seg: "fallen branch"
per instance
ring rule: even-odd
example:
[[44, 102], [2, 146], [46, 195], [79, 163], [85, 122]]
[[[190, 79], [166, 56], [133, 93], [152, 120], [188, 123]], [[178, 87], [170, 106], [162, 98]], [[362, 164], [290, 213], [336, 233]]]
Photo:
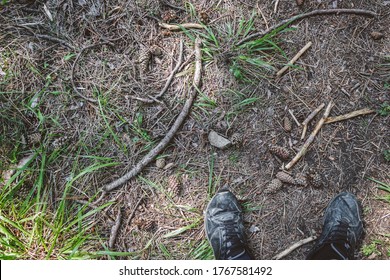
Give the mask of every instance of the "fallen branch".
[[334, 103], [330, 102], [329, 103], [322, 118], [320, 120], [313, 131], [304, 144], [300, 150], [296, 155], [285, 167], [286, 170], [290, 169], [300, 158], [306, 154], [307, 150], [310, 145], [314, 140], [315, 137], [321, 128], [324, 124], [325, 120], [329, 115], [331, 108], [333, 104]]
[[293, 58], [289, 61], [287, 65], [286, 65], [281, 69], [277, 72], [276, 76], [278, 77], [282, 76], [284, 72], [286, 72], [288, 68], [296, 62], [311, 46], [312, 44], [312, 42], [308, 42]]
[[332, 15], [349, 14], [353, 14], [363, 16], [374, 17], [378, 15], [372, 11], [357, 9], [326, 9], [324, 10], [316, 10], [298, 15], [292, 17], [284, 20], [273, 26], [272, 26], [264, 31], [258, 32], [251, 35], [241, 40], [237, 44], [237, 46], [241, 45], [245, 43], [254, 39], [260, 38], [285, 25], [287, 26], [298, 20], [310, 17], [324, 15]]
[[171, 31], [181, 31], [184, 29], [204, 29], [204, 25], [199, 24], [195, 23], [190, 23], [176, 24], [176, 25], [164, 23], [160, 22], [159, 25], [161, 27], [167, 29]]
[[316, 240], [316, 237], [314, 236], [312, 236], [305, 239], [299, 241], [295, 243], [291, 246], [285, 250], [278, 254], [273, 257], [272, 260], [279, 260], [291, 253], [293, 251], [302, 246], [315, 240]]
[[111, 234], [110, 235], [108, 247], [111, 249], [114, 247], [115, 241], [121, 224], [122, 216], [122, 212], [120, 208], [119, 207], [118, 213], [116, 218], [115, 223], [112, 228], [111, 230]]
[[359, 116], [368, 114], [375, 113], [375, 110], [369, 109], [370, 108], [365, 108], [363, 109], [362, 109], [355, 111], [342, 115], [334, 117], [330, 117], [326, 118], [325, 123], [326, 124], [332, 123], [345, 120]]
[[306, 119], [302, 122], [303, 128], [302, 134], [301, 136], [301, 140], [303, 140], [305, 138], [308, 124], [322, 109], [325, 105], [323, 102], [322, 104], [315, 109], [315, 110], [310, 113]]
[[168, 79], [165, 84], [164, 88], [160, 91], [160, 93], [155, 96], [156, 99], [160, 98], [163, 94], [164, 95], [171, 83], [174, 77], [181, 66], [183, 59], [183, 40], [180, 41], [179, 51], [179, 55], [177, 63], [175, 67], [168, 78]]
[[87, 101], [94, 103], [98, 103], [99, 102], [95, 99], [89, 98], [83, 95], [78, 89], [75, 84], [74, 80], [75, 72], [75, 68], [77, 64], [78, 61], [83, 53], [89, 49], [105, 44], [112, 44], [109, 42], [99, 42], [101, 43], [92, 44], [82, 48], [76, 57], [73, 63], [71, 73], [71, 81], [73, 89], [77, 95]]
[[197, 94], [197, 91], [200, 85], [201, 73], [201, 48], [200, 50], [201, 43], [199, 38], [195, 42], [195, 70], [193, 84], [190, 90], [190, 95], [183, 107], [183, 108], [179, 115], [170, 129], [165, 136], [156, 147], [155, 147], [136, 164], [131, 170], [121, 177], [105, 186], [104, 186], [103, 190], [107, 192], [115, 189], [126, 182], [131, 179], [135, 176], [147, 165], [154, 160], [155, 157], [164, 150], [164, 149], [173, 138], [176, 133], [181, 126], [188, 115], [195, 99]]

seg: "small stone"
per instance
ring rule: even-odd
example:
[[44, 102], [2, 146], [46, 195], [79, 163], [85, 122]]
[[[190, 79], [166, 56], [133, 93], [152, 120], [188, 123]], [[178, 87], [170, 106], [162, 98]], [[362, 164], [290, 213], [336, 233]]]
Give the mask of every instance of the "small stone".
[[255, 226], [256, 225], [251, 225], [250, 229], [249, 227], [249, 232], [251, 233], [255, 233], [259, 231], [260, 231], [259, 227]]
[[303, 5], [304, 1], [305, 0], [296, 0], [296, 4], [299, 6]]
[[156, 167], [160, 169], [162, 169], [166, 166], [166, 162], [164, 158], [160, 158], [156, 160]]
[[379, 40], [383, 38], [384, 38], [384, 34], [380, 32], [374, 31], [371, 33], [371, 37], [375, 40]]
[[232, 145], [231, 141], [230, 141], [224, 137], [221, 136], [216, 132], [212, 130], [209, 134], [208, 137], [208, 139], [211, 145], [215, 147], [221, 149], [225, 149]]
[[307, 179], [305, 175], [301, 173], [298, 173], [295, 177], [295, 181], [296, 185], [303, 186], [307, 186]]

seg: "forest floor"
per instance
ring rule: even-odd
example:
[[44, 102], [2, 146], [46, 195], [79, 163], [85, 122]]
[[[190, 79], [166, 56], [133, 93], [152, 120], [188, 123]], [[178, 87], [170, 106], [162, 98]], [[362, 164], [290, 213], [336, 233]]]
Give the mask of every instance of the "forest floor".
[[[324, 210], [332, 197], [345, 190], [356, 195], [362, 206], [365, 234], [356, 257], [362, 259], [390, 259], [390, 192], [390, 156], [390, 2], [382, 0], [316, 1], [265, 1], [202, 1], [115, 0], [41, 1], [4, 1], [0, 8], [0, 170], [1, 258], [18, 258], [33, 259], [52, 258], [213, 259], [203, 228], [203, 212], [212, 195], [221, 187], [228, 186], [242, 203], [249, 245], [257, 259], [269, 259], [298, 241], [320, 234]], [[198, 36], [202, 41], [202, 64], [201, 85], [188, 117], [162, 152], [135, 177], [110, 192], [102, 192], [104, 186], [124, 175], [165, 137], [190, 94], [194, 70], [194, 40]], [[317, 15], [292, 22], [268, 34], [241, 44], [240, 40], [299, 14], [320, 9], [359, 9], [376, 12], [374, 17], [356, 13]], [[323, 125], [302, 158], [286, 171], [286, 165], [301, 148], [331, 102], [330, 118], [367, 108], [374, 112]], [[219, 149], [210, 144], [208, 136], [212, 130], [233, 143], [226, 149]], [[180, 42], [183, 42], [183, 61], [166, 91], [158, 98], [151, 98], [161, 92], [180, 57]], [[310, 242], [289, 253], [284, 259], [304, 259], [314, 242]], [[277, 76], [277, 72], [309, 42], [313, 43], [284, 74]], [[325, 107], [308, 123], [306, 137], [302, 140], [302, 121], [322, 103]], [[283, 170], [301, 181], [276, 185], [276, 174]], [[169, 31], [163, 24], [182, 24], [177, 31]], [[288, 155], [284, 157], [271, 149], [276, 145]], [[196, 23], [200, 29], [185, 28], [185, 23]]]

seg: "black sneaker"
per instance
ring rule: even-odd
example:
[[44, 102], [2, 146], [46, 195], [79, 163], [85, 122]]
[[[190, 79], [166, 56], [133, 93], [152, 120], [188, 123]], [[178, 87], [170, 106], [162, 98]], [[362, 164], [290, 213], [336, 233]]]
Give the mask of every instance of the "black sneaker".
[[247, 248], [243, 223], [242, 210], [236, 197], [229, 190], [223, 190], [217, 193], [216, 193], [207, 206], [205, 214], [205, 228], [207, 237], [213, 249], [215, 259], [231, 260], [238, 259], [253, 259]]
[[339, 259], [343, 260], [350, 259], [354, 259], [354, 253], [358, 243], [362, 237], [363, 231], [363, 225], [361, 217], [361, 209], [355, 196], [350, 193], [345, 192], [336, 196], [329, 204], [325, 212], [324, 219], [324, 224], [322, 234], [314, 247], [307, 257], [307, 259]]

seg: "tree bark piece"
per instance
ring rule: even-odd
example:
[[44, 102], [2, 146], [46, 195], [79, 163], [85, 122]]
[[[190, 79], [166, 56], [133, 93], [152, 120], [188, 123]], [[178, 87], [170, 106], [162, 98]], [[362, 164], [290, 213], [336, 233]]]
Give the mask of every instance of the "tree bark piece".
[[306, 154], [307, 150], [310, 145], [314, 140], [315, 137], [321, 128], [324, 124], [326, 118], [329, 116], [332, 105], [333, 107], [333, 102], [329, 102], [329, 103], [322, 118], [320, 120], [311, 134], [307, 139], [306, 141], [300, 150], [296, 155], [285, 167], [287, 170], [294, 166], [295, 163], [299, 161], [300, 158]]
[[286, 256], [292, 252], [296, 249], [302, 246], [315, 240], [316, 240], [316, 237], [314, 236], [312, 236], [305, 239], [299, 241], [295, 243], [291, 246], [285, 250], [278, 254], [271, 259], [276, 260], [277, 260], [281, 259]]
[[251, 35], [241, 40], [237, 43], [237, 47], [251, 40], [260, 38], [285, 25], [287, 26], [296, 21], [302, 19], [315, 16], [326, 15], [354, 14], [361, 16], [376, 17], [377, 15], [376, 13], [368, 10], [356, 9], [327, 9], [323, 10], [316, 10], [306, 13], [300, 14], [284, 20], [273, 26], [272, 26], [264, 31], [258, 32]]
[[288, 64], [283, 67], [283, 68], [278, 71], [276, 75], [277, 77], [281, 77], [288, 69], [288, 68], [296, 62], [311, 46], [312, 44], [312, 42], [308, 42], [292, 59], [288, 62]]
[[170, 129], [160, 143], [156, 146], [137, 163], [131, 170], [121, 177], [105, 186], [104, 186], [103, 190], [106, 192], [112, 191], [131, 179], [135, 176], [139, 174], [144, 167], [154, 160], [155, 157], [164, 150], [164, 149], [173, 138], [176, 133], [181, 126], [188, 115], [195, 99], [197, 95], [197, 91], [200, 86], [202, 65], [201, 62], [201, 42], [199, 38], [195, 42], [195, 71], [192, 86], [190, 90], [190, 95], [183, 107], [183, 108], [179, 115]]
[[363, 109], [362, 109], [355, 111], [342, 115], [334, 117], [330, 117], [326, 118], [325, 123], [326, 124], [332, 123], [345, 120], [359, 116], [368, 114], [375, 113], [375, 110], [369, 109], [370, 108], [365, 108]]

